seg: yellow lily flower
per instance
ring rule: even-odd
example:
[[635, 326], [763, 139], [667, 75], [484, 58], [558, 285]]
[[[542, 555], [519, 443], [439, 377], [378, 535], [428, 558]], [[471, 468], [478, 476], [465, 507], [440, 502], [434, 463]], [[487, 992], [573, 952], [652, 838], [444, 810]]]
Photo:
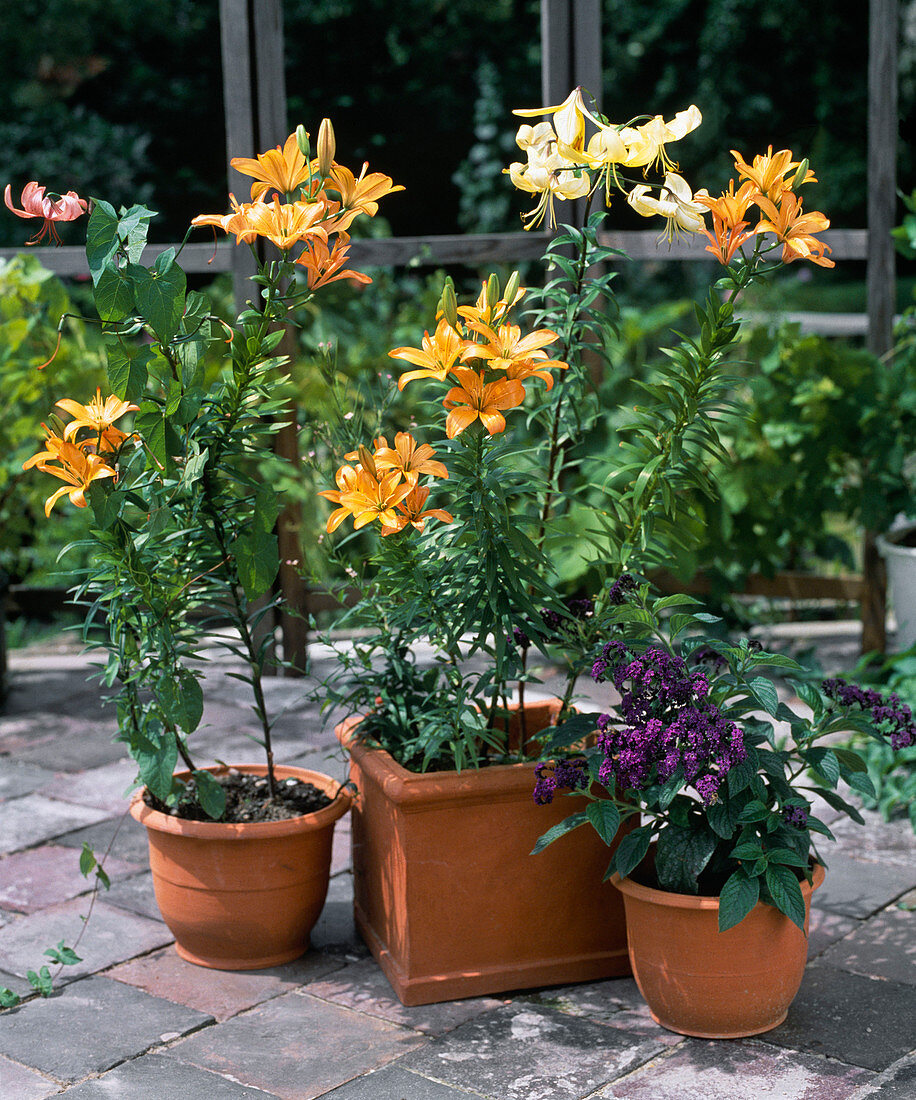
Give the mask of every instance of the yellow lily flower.
[[482, 289], [475, 304], [471, 306], [459, 306], [457, 310], [458, 314], [470, 322], [477, 322], [486, 325], [497, 324], [518, 303], [527, 292], [526, 288], [518, 287], [511, 302], [501, 297], [497, 302], [490, 302], [488, 295], [489, 280], [483, 280]]
[[546, 371], [547, 366], [566, 370], [568, 363], [549, 360], [543, 348], [560, 338], [553, 330], [541, 329], [522, 337], [520, 327], [515, 325], [501, 325], [497, 331], [484, 324], [471, 322], [469, 327], [485, 337], [486, 343], [467, 345], [462, 354], [463, 361], [473, 358], [484, 359], [491, 368], [506, 370], [508, 379], [520, 381], [528, 377], [535, 376], [545, 381], [549, 390], [553, 385], [553, 378]]
[[659, 215], [667, 219], [662, 237], [670, 242], [683, 230], [690, 232], [702, 232], [705, 228], [703, 217], [704, 206], [693, 201], [693, 193], [688, 183], [679, 175], [669, 172], [666, 176], [658, 198], [653, 197], [649, 185], [636, 185], [627, 197], [628, 204], [640, 215], [648, 217]]
[[98, 387], [96, 396], [86, 406], [68, 398], [57, 401], [55, 405], [75, 418], [64, 429], [63, 439], [70, 440], [81, 427], [91, 428], [96, 434], [101, 435], [126, 413], [138, 410], [139, 406], [121, 400], [114, 395], [109, 396], [103, 401]]
[[[394, 526], [397, 522], [396, 506], [412, 491], [413, 485], [402, 481], [399, 473], [394, 471], [376, 477], [360, 465], [355, 471], [356, 477], [350, 488], [340, 493], [339, 502], [344, 515], [348, 513], [354, 518], [354, 529], [357, 530], [378, 519], [383, 526]], [[330, 496], [328, 491], [320, 495]], [[332, 530], [329, 519], [328, 531]], [[341, 516], [336, 525], [345, 517]]]
[[628, 156], [622, 164], [626, 167], [646, 167], [657, 161], [661, 167], [668, 171], [677, 167], [668, 155], [664, 146], [672, 141], [679, 140], [698, 127], [702, 121], [702, 115], [694, 104], [687, 109], [677, 113], [671, 121], [666, 123], [660, 114], [640, 126], [634, 127], [625, 127], [619, 131], [619, 137], [628, 148]]
[[587, 118], [597, 125], [601, 125], [585, 104], [582, 87], [576, 87], [561, 104], [534, 109], [513, 109], [513, 114], [522, 117], [535, 117], [543, 115], [552, 115], [554, 128], [559, 141], [579, 152], [584, 148], [585, 120]]

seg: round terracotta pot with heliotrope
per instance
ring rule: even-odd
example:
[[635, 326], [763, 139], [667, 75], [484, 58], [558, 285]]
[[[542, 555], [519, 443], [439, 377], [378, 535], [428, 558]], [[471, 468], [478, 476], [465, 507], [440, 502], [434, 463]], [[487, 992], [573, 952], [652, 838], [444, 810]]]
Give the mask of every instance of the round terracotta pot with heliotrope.
[[[183, 820], [154, 810], [144, 803], [142, 789], [135, 794], [129, 811], [147, 829], [152, 874], [158, 909], [176, 940], [176, 950], [181, 957], [200, 966], [231, 970], [265, 969], [296, 959], [308, 949], [310, 934], [324, 906], [329, 881], [334, 824], [351, 807], [351, 793], [328, 775], [294, 767], [275, 767], [277, 779], [292, 777], [314, 785], [334, 800], [314, 813], [279, 821], [240, 823]], [[264, 765], [240, 765], [237, 771], [261, 776], [267, 773]], [[219, 776], [229, 769], [214, 767], [206, 769]]]
[[811, 895], [824, 881], [824, 867], [818, 863], [813, 869], [813, 884], [800, 883], [805, 903], [805, 932], [772, 905], [759, 902], [743, 921], [724, 932], [718, 932], [719, 898], [665, 892], [614, 874], [610, 880], [624, 896], [630, 959], [636, 981], [657, 1023], [675, 1033], [704, 1038], [735, 1038], [767, 1032], [782, 1023], [801, 983], [807, 958], [807, 937]]

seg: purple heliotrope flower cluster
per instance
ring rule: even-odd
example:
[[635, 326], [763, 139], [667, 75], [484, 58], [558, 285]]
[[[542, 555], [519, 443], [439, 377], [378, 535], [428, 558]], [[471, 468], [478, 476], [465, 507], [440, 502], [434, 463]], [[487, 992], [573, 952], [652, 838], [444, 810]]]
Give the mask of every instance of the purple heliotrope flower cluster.
[[[594, 616], [594, 602], [588, 597], [571, 597], [564, 601], [567, 610], [574, 619], [583, 621]], [[544, 625], [549, 633], [560, 635], [569, 620], [556, 611], [546, 608], [542, 608], [539, 613]], [[508, 640], [516, 645], [519, 649], [526, 650], [531, 646], [531, 640], [526, 630], [515, 626]]]
[[841, 678], [823, 680], [822, 689], [827, 696], [845, 707], [857, 707], [868, 714], [878, 730], [888, 738], [892, 748], [896, 750], [916, 744], [916, 721], [909, 706], [905, 704], [895, 692], [889, 693], [886, 697], [876, 690], [862, 688]]
[[580, 758], [564, 761], [558, 761], [551, 764], [538, 764], [535, 769], [536, 783], [533, 795], [534, 802], [539, 805], [552, 803], [555, 792], [559, 789], [582, 790], [588, 785], [588, 777], [585, 759]]
[[611, 680], [621, 695], [619, 709], [620, 720], [609, 714], [600, 716], [598, 744], [606, 756], [598, 776], [607, 784], [612, 779], [623, 789], [642, 790], [657, 782], [663, 783], [681, 768], [687, 784], [693, 786], [707, 806], [716, 800], [719, 787], [728, 771], [747, 757], [742, 731], [735, 723], [723, 717], [717, 707], [708, 700], [709, 682], [703, 673], [689, 670], [683, 659], [654, 646], [637, 656], [633, 655], [622, 642], [608, 642], [593, 667], [592, 676], [597, 682]]

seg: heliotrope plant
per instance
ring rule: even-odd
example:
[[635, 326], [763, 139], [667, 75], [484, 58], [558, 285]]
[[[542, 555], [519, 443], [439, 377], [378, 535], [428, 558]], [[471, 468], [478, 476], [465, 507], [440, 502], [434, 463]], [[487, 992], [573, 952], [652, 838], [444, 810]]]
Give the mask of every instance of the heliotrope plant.
[[554, 732], [546, 747], [552, 752], [572, 748], [586, 734], [596, 730], [595, 743], [569, 760], [540, 765], [535, 801], [550, 802], [558, 791], [572, 790], [591, 799], [589, 806], [543, 835], [536, 851], [574, 828], [590, 823], [609, 844], [621, 821], [639, 815], [641, 823], [621, 840], [607, 870], [625, 876], [636, 872], [654, 844], [654, 861], [638, 873], [667, 892], [719, 896], [719, 930], [738, 924], [760, 899], [773, 905], [802, 928], [806, 917], [799, 876], [810, 877], [816, 837], [833, 838], [828, 826], [816, 815], [821, 801], [863, 823], [859, 810], [837, 792], [841, 783], [856, 795], [875, 796], [861, 753], [835, 743], [839, 734], [853, 729], [895, 750], [916, 744], [916, 720], [899, 698], [831, 678], [818, 689], [805, 680], [787, 680], [802, 705], [791, 707], [781, 700], [770, 677], [805, 673], [797, 662], [746, 640], [734, 645], [704, 636], [713, 617], [695, 609], [698, 601], [685, 595], [652, 599], [649, 585], [630, 576], [623, 601], [609, 618], [615, 636], [599, 648], [590, 673], [595, 682], [608, 684], [608, 711], [575, 715]]
[[[524, 225], [554, 224], [559, 203], [580, 198], [586, 206], [582, 227], [563, 226], [545, 253], [549, 281], [541, 291], [521, 288], [518, 276], [486, 280], [475, 303], [459, 304], [448, 280], [435, 317], [419, 346], [398, 347], [389, 354], [408, 365], [396, 385], [423, 388], [425, 420], [404, 445], [435, 450], [442, 467], [428, 484], [435, 508], [416, 492], [419, 469], [389, 464], [387, 441], [372, 454], [368, 437], [349, 432], [356, 419], [327, 426], [320, 443], [338, 434], [336, 485], [322, 494], [338, 506], [327, 525], [330, 534], [352, 515], [355, 527], [378, 532], [372, 573], [362, 581], [362, 599], [348, 621], [370, 632], [340, 654], [347, 675], [326, 685], [331, 697], [364, 716], [361, 730], [412, 767], [462, 767], [510, 757], [504, 712], [513, 698], [522, 702], [537, 653], [569, 670], [562, 708], [568, 709], [589, 654], [606, 634], [621, 595], [615, 580], [624, 571], [668, 564], [673, 548], [688, 544], [701, 519], [701, 494], [715, 495], [714, 462], [727, 457], [717, 435], [721, 418], [732, 410], [728, 360], [740, 332], [733, 311], [737, 294], [783, 265], [803, 258], [830, 267], [829, 248], [813, 235], [830, 224], [820, 212], [803, 213], [798, 191], [816, 181], [813, 172], [787, 150], [735, 161], [739, 180], [717, 199], [691, 188], [677, 171], [668, 149], [702, 123], [694, 105], [667, 121], [658, 115], [612, 125], [578, 88], [560, 105], [515, 112], [550, 120], [520, 126], [516, 140], [526, 159], [505, 170], [516, 187], [538, 198]], [[696, 308], [697, 332], [668, 348], [669, 365], [641, 387], [643, 399], [621, 422], [598, 405], [592, 373], [615, 326], [611, 263], [623, 257], [602, 240], [606, 210], [589, 211], [598, 198], [608, 205], [617, 194], [642, 215], [664, 219], [663, 237], [704, 232], [722, 269], [704, 304]], [[585, 560], [588, 590], [569, 595], [561, 571], [566, 556]], [[589, 452], [588, 439], [606, 421], [618, 442], [597, 458]], [[419, 643], [432, 645], [435, 667], [420, 671], [410, 656]]]

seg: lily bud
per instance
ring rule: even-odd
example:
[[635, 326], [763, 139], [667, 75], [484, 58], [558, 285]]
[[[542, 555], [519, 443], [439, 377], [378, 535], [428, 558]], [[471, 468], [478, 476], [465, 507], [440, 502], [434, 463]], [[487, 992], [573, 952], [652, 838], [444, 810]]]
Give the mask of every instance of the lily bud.
[[801, 161], [793, 179], [792, 185], [792, 190], [795, 190], [803, 184], [809, 170], [809, 161], [807, 157]]
[[453, 328], [457, 329], [459, 322], [459, 316], [457, 310], [457, 300], [452, 279], [447, 276], [440, 300], [439, 307], [448, 324]]
[[336, 142], [332, 124], [329, 118], [324, 118], [320, 125], [317, 144], [318, 166], [319, 175], [323, 178], [329, 175], [336, 150]]
[[310, 156], [310, 147], [309, 134], [305, 129], [304, 125], [301, 124], [296, 127], [296, 139], [299, 150], [307, 160]]
[[378, 475], [374, 460], [374, 456], [364, 445], [360, 444], [357, 450], [360, 463], [365, 470], [374, 478], [378, 481]]
[[486, 293], [487, 301], [492, 307], [500, 298], [500, 286], [498, 276], [494, 273], [490, 275], [487, 284], [487, 289]]
[[505, 290], [505, 301], [510, 308], [518, 292], [520, 284], [520, 279], [519, 272], [516, 270], [511, 274]]

